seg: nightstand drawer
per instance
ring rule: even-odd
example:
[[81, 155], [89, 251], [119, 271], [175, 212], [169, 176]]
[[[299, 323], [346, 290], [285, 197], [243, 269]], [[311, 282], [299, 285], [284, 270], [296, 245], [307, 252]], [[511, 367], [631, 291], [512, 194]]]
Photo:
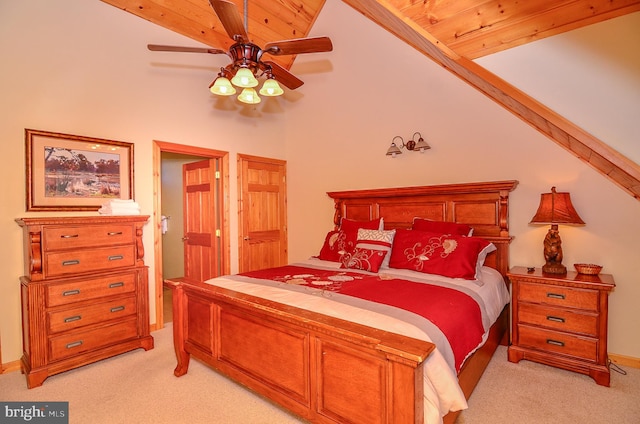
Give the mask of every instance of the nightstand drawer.
[[134, 295], [129, 297], [121, 298], [107, 302], [69, 309], [63, 311], [49, 312], [48, 317], [49, 329], [51, 333], [60, 332], [116, 319], [135, 314], [136, 312], [136, 299]]
[[72, 227], [67, 226], [59, 227], [45, 227], [42, 232], [45, 246], [47, 251], [66, 249], [73, 249], [85, 247], [108, 246], [123, 244], [129, 244], [134, 242], [133, 231], [133, 226], [129, 224], [117, 225], [112, 224], [110, 225], [80, 226]]
[[567, 309], [524, 303], [519, 303], [519, 322], [553, 329], [596, 337], [598, 328], [598, 315], [593, 313], [588, 313]]
[[97, 249], [89, 249], [74, 251], [49, 253], [45, 255], [45, 269], [48, 276], [53, 277], [68, 274], [75, 274], [126, 267], [130, 267], [135, 265], [135, 246], [131, 245]]
[[134, 317], [126, 321], [97, 329], [90, 329], [50, 338], [50, 360], [54, 361], [117, 343], [129, 339], [134, 339], [137, 335], [137, 319]]
[[78, 302], [90, 299], [95, 299], [136, 291], [136, 278], [137, 274], [134, 270], [126, 273], [116, 274], [95, 278], [73, 281], [57, 284], [50, 284], [46, 286], [46, 300], [47, 306], [52, 307]]
[[528, 302], [572, 308], [594, 311], [598, 311], [598, 291], [545, 284], [540, 284], [525, 282], [521, 282], [519, 288], [519, 296], [518, 300], [521, 302]]
[[519, 336], [519, 346], [531, 348], [543, 351], [556, 353], [575, 357], [590, 361], [596, 362], [597, 358], [597, 340], [558, 332], [550, 330], [545, 330], [518, 324]]

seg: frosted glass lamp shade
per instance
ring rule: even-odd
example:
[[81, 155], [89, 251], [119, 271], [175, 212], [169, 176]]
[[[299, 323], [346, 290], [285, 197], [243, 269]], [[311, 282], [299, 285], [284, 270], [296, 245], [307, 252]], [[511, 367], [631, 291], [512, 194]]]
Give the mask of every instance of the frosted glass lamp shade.
[[252, 88], [244, 88], [240, 95], [238, 96], [238, 100], [244, 103], [249, 104], [257, 104], [261, 102], [261, 100], [254, 89]]
[[235, 86], [243, 88], [249, 88], [258, 86], [258, 81], [253, 74], [250, 69], [246, 68], [239, 68], [235, 75], [231, 81]]
[[227, 78], [223, 77], [218, 77], [210, 87], [210, 91], [214, 94], [222, 96], [229, 96], [235, 94], [236, 92], [235, 88], [231, 84], [231, 83]]
[[262, 96], [273, 97], [282, 95], [284, 91], [283, 90], [275, 79], [270, 78], [265, 81], [262, 87], [259, 92]]

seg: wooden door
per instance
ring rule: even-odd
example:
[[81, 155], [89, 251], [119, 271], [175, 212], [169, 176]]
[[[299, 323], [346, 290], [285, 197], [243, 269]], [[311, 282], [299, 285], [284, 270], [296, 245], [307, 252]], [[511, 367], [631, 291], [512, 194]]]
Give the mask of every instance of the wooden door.
[[286, 265], [288, 261], [287, 243], [286, 178], [286, 161], [245, 155], [238, 155], [238, 166], [239, 180], [238, 185], [239, 197], [238, 201], [239, 227], [239, 266], [240, 272], [246, 272], [254, 270]]
[[202, 281], [221, 275], [222, 268], [220, 239], [221, 215], [219, 197], [221, 192], [219, 172], [216, 168], [217, 164], [216, 159], [208, 159], [183, 165], [184, 237], [184, 278]]

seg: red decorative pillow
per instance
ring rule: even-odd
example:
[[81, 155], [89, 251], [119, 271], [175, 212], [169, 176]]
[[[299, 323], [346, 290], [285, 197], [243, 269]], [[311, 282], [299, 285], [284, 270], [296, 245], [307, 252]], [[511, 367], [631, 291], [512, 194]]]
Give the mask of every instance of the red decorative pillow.
[[378, 272], [387, 252], [383, 250], [356, 247], [352, 253], [346, 253], [342, 258], [342, 264], [341, 268], [358, 269], [373, 272]]
[[379, 230], [384, 224], [381, 218], [369, 221], [357, 221], [343, 218], [341, 222], [340, 230], [334, 230], [329, 232], [326, 237], [318, 257], [318, 259], [336, 262], [340, 262], [342, 254], [354, 251], [357, 240], [358, 232], [360, 228]]
[[476, 279], [479, 258], [480, 254], [487, 251], [493, 244], [481, 238], [413, 230], [397, 230], [391, 254], [389, 267], [394, 268], [407, 269], [424, 273], [440, 275], [452, 278], [461, 278], [471, 280]]
[[358, 235], [356, 244], [356, 248], [364, 248], [385, 251], [384, 259], [380, 267], [383, 269], [389, 268], [390, 253], [392, 246], [396, 230], [374, 230], [362, 228], [358, 230]]
[[332, 231], [328, 232], [318, 257], [319, 259], [329, 261], [336, 262], [340, 262], [342, 256], [345, 251], [345, 241], [346, 237], [344, 232], [337, 230]]
[[431, 232], [444, 234], [448, 233], [456, 235], [471, 236], [474, 230], [468, 225], [453, 222], [437, 221], [421, 218], [414, 218], [412, 226], [413, 230], [427, 231]]

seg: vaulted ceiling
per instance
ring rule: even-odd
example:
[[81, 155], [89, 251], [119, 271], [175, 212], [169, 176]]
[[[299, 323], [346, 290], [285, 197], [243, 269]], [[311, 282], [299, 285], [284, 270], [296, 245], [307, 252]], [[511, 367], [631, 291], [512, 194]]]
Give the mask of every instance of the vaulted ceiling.
[[[474, 59], [527, 43], [640, 10], [640, 0], [403, 0], [342, 0], [347, 4], [481, 91], [606, 176], [634, 197], [640, 200], [640, 167], [602, 142], [475, 63]], [[227, 34], [208, 0], [101, 0], [107, 3], [206, 45], [226, 50], [233, 42]], [[231, 0], [247, 20], [245, 24], [251, 41], [262, 47], [268, 42], [307, 37], [326, 0], [249, 0], [246, 13], [243, 0]], [[287, 69], [293, 64], [295, 57], [284, 55], [269, 58]]]

